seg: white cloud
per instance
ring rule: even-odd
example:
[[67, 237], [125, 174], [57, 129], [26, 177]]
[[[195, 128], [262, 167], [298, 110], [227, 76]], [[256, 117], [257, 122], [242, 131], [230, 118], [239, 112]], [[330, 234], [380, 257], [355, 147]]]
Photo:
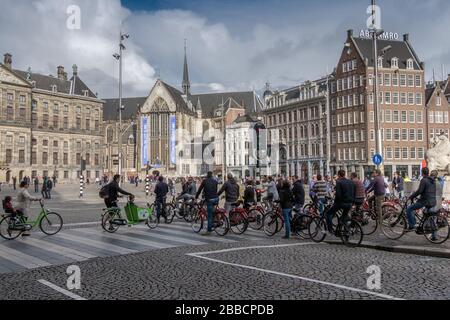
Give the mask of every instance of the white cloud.
[[[270, 81], [275, 88], [295, 85], [305, 80], [320, 77], [335, 67], [343, 45], [346, 30], [350, 28], [357, 30], [365, 27], [367, 2], [345, 0], [344, 6], [341, 2], [319, 1], [302, 5], [293, 1], [291, 10], [274, 14], [261, 5], [253, 8], [243, 7], [237, 19], [233, 15], [213, 20], [190, 11], [176, 10], [165, 10], [153, 12], [132, 12], [122, 7], [119, 0], [36, 0], [32, 2], [25, 0], [2, 0], [2, 9], [0, 13], [0, 40], [3, 50], [11, 52], [14, 56], [14, 64], [17, 68], [26, 69], [30, 66], [38, 72], [55, 74], [57, 65], [63, 64], [68, 69], [74, 62], [79, 66], [80, 74], [91, 87], [103, 97], [117, 96], [118, 65], [111, 55], [117, 51], [120, 20], [124, 20], [123, 29], [132, 36], [126, 43], [127, 49], [124, 54], [124, 96], [146, 95], [153, 85], [157, 68], [163, 80], [177, 87], [181, 85], [183, 66], [183, 39], [188, 38], [188, 57], [193, 92], [213, 91], [262, 90], [266, 81]], [[450, 45], [444, 38], [450, 16], [450, 8], [445, 0], [432, 0], [425, 2], [417, 0], [400, 0], [393, 2], [385, 0], [379, 2], [383, 10], [383, 25], [386, 30], [411, 33], [411, 40], [419, 56], [426, 61], [428, 78], [433, 67], [439, 68], [445, 62], [450, 69]], [[66, 9], [69, 4], [78, 4], [82, 11], [82, 30], [72, 31], [66, 28]]]

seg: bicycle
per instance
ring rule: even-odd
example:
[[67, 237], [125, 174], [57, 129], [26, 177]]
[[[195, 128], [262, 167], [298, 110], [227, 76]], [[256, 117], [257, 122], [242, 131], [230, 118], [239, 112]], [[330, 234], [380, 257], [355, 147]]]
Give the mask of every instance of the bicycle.
[[[213, 230], [220, 236], [225, 236], [229, 232], [230, 228], [230, 222], [224, 209], [219, 209], [217, 203], [214, 208]], [[191, 223], [191, 227], [194, 232], [198, 233], [207, 225], [208, 217], [207, 211], [205, 207], [204, 208], [205, 201], [203, 200], [196, 203], [193, 214], [193, 219]]]
[[34, 228], [38, 226], [41, 231], [45, 234], [51, 236], [59, 233], [63, 226], [63, 219], [59, 214], [45, 209], [43, 201], [39, 200], [41, 208], [40, 212], [36, 220], [27, 220], [24, 216], [20, 215], [7, 214], [0, 216], [3, 218], [0, 222], [0, 233], [1, 237], [7, 240], [13, 240], [20, 236], [24, 232], [30, 231]]
[[[424, 210], [416, 210], [414, 213], [415, 217], [419, 222], [419, 226], [415, 232], [418, 235], [423, 235], [430, 242], [434, 244], [441, 244], [447, 241], [450, 236], [450, 229], [448, 219], [448, 212], [443, 209], [433, 212], [429, 209], [425, 208]], [[408, 231], [408, 226], [406, 212], [408, 204], [412, 204], [412, 201], [406, 201], [402, 207], [401, 211], [393, 210], [388, 211], [383, 217], [382, 230], [383, 234], [388, 238], [393, 240], [397, 240], [404, 236]], [[422, 216], [418, 213], [422, 211]]]
[[126, 219], [122, 218], [122, 209], [118, 207], [115, 207], [103, 209], [104, 212], [101, 217], [101, 223], [103, 230], [109, 233], [116, 233], [121, 226], [131, 226], [139, 224], [143, 222], [151, 229], [155, 229], [159, 223], [157, 218], [152, 208], [147, 205], [147, 208], [139, 208], [133, 203], [134, 198], [129, 196], [129, 200], [125, 207]]
[[324, 217], [318, 218], [319, 217], [313, 218], [309, 226], [309, 235], [311, 240], [317, 243], [320, 243], [324, 241], [327, 235], [327, 231], [329, 231], [337, 237], [340, 238], [344, 245], [351, 247], [357, 247], [362, 243], [364, 235], [361, 225], [354, 219], [352, 218], [344, 222], [342, 215], [338, 213], [333, 216], [338, 219], [337, 225], [332, 225], [332, 230], [328, 230], [326, 219], [328, 208], [324, 213]]
[[[176, 212], [176, 202], [177, 202], [175, 197], [173, 197], [171, 202], [167, 203], [165, 197], [162, 204], [161, 205], [161, 211], [162, 209], [161, 215], [165, 220], [166, 225], [167, 224], [171, 224], [173, 222]], [[157, 201], [155, 200], [156, 201], [152, 204], [148, 204], [147, 206], [152, 209], [153, 212], [157, 212], [156, 209], [157, 205]]]
[[362, 206], [356, 207], [354, 206], [350, 212], [353, 218], [360, 224], [363, 229], [364, 235], [368, 236], [374, 234], [378, 228], [379, 223], [377, 215], [375, 210], [370, 207], [366, 199]]
[[[267, 213], [264, 217], [263, 222], [263, 230], [267, 236], [272, 237], [283, 230], [285, 222], [279, 202], [275, 201], [274, 207], [272, 212]], [[303, 231], [304, 229], [304, 225], [308, 223], [307, 221], [304, 221], [309, 218], [306, 215], [300, 214], [297, 210], [292, 210], [297, 213], [293, 216], [295, 217], [290, 217], [291, 232], [297, 235], [302, 238], [304, 237]]]

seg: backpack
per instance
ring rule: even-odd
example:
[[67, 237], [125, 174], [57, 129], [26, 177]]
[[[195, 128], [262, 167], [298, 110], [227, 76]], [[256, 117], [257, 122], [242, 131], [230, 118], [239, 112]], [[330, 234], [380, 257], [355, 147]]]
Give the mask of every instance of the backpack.
[[48, 180], [47, 183], [47, 189], [50, 190], [53, 188], [53, 182], [50, 180]]
[[109, 184], [104, 186], [103, 186], [99, 192], [99, 196], [100, 198], [105, 199], [109, 197]]

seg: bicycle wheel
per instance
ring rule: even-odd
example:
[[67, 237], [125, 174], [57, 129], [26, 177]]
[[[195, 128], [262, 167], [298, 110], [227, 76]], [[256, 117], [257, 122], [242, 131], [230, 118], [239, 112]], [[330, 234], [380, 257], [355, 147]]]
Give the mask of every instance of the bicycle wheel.
[[196, 233], [198, 233], [202, 230], [204, 222], [204, 220], [201, 211], [197, 211], [195, 212], [194, 212], [192, 217], [191, 226], [192, 230]]
[[449, 239], [450, 235], [450, 230], [448, 221], [445, 216], [438, 214], [440, 215], [435, 215], [427, 217], [424, 222], [423, 226], [424, 234], [425, 238], [430, 242], [434, 244], [441, 244], [445, 242]]
[[191, 223], [193, 219], [194, 213], [198, 210], [193, 206], [189, 206], [185, 208], [185, 213], [183, 217], [184, 219], [187, 223]]
[[247, 230], [248, 226], [248, 222], [246, 218], [242, 212], [236, 210], [232, 210], [230, 213], [229, 217], [230, 227], [232, 232], [237, 235], [241, 235], [242, 234]]
[[254, 230], [259, 230], [263, 227], [263, 223], [264, 215], [261, 211], [256, 209], [251, 209], [253, 210], [249, 211], [247, 219], [249, 224], [249, 227]]
[[14, 218], [10, 216], [5, 216], [0, 222], [0, 236], [6, 240], [13, 240], [20, 236], [23, 231], [18, 230], [14, 230], [14, 228], [13, 227], [17, 220]]
[[326, 222], [324, 218], [315, 217], [310, 221], [308, 229], [309, 238], [313, 241], [317, 243], [323, 242], [324, 241], [327, 234], [327, 227]]
[[216, 215], [216, 218], [214, 222], [214, 231], [220, 236], [224, 236], [229, 232], [230, 228], [230, 221], [228, 217], [223, 213], [221, 213]]
[[265, 234], [270, 237], [274, 236], [278, 231], [277, 231], [279, 227], [278, 226], [278, 218], [276, 214], [274, 213], [267, 213], [263, 220], [263, 229]]
[[308, 239], [310, 238], [309, 231], [309, 225], [311, 222], [312, 218], [308, 215], [297, 215], [299, 216], [295, 216], [292, 222], [293, 224], [293, 232], [298, 236], [303, 239]]
[[405, 215], [401, 212], [393, 210], [388, 210], [383, 216], [383, 220], [381, 226], [382, 231], [385, 236], [390, 239], [395, 240], [400, 239], [406, 232], [407, 227], [407, 223]]
[[344, 245], [348, 246], [349, 247], [356, 247], [360, 245], [362, 243], [364, 234], [361, 225], [357, 222], [353, 220], [351, 220], [346, 223], [342, 223], [338, 225], [337, 233], [340, 237]]
[[371, 235], [375, 233], [378, 228], [379, 223], [375, 213], [372, 212], [367, 210], [365, 210], [361, 212], [361, 221], [357, 220], [360, 224], [363, 230], [365, 236], [366, 235]]
[[159, 224], [159, 222], [156, 216], [155, 212], [152, 211], [149, 216], [146, 222], [146, 225], [151, 229], [156, 229]]
[[174, 206], [170, 204], [166, 204], [164, 211], [165, 217], [166, 218], [165, 221], [166, 224], [170, 224], [173, 222], [175, 215], [175, 210]]
[[40, 221], [39, 226], [42, 232], [46, 234], [47, 235], [54, 235], [56, 234], [62, 229], [63, 225], [63, 220], [61, 216], [57, 213], [53, 212], [48, 212]]
[[115, 219], [119, 219], [121, 218], [120, 213], [118, 210], [110, 210], [106, 212], [105, 212], [102, 217], [102, 226], [103, 230], [109, 233], [116, 233], [120, 226], [117, 224], [113, 223]]

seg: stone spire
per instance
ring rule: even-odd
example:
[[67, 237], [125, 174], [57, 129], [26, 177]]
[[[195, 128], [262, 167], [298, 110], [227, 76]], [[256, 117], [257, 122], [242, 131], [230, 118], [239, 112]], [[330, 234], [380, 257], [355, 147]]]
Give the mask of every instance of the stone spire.
[[190, 86], [189, 74], [187, 58], [187, 41], [185, 38], [185, 44], [184, 51], [185, 49], [184, 59], [184, 63], [183, 80], [182, 84], [183, 92], [185, 96], [189, 96], [190, 94]]

